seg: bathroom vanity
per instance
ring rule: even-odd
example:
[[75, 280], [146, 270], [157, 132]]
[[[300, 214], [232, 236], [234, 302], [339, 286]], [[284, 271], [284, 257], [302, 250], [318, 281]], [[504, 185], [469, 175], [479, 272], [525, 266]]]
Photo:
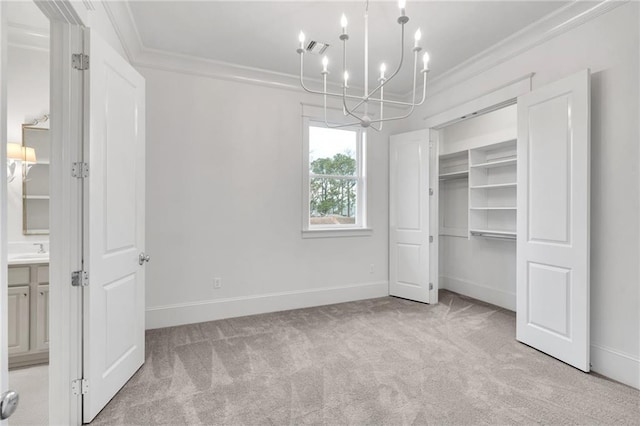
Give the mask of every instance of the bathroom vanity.
[[9, 367], [21, 367], [34, 364], [47, 363], [49, 358], [49, 265], [48, 258], [31, 254], [9, 258], [8, 279], [8, 287]]

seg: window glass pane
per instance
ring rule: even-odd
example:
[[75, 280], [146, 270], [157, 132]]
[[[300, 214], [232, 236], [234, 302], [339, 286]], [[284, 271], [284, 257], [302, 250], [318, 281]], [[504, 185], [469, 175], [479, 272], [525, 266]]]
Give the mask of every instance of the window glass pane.
[[357, 171], [356, 157], [357, 143], [357, 132], [352, 130], [336, 129], [332, 129], [310, 126], [309, 129], [309, 157], [310, 173], [328, 175], [356, 175]]
[[357, 179], [310, 178], [310, 225], [347, 225], [356, 223], [357, 187]]

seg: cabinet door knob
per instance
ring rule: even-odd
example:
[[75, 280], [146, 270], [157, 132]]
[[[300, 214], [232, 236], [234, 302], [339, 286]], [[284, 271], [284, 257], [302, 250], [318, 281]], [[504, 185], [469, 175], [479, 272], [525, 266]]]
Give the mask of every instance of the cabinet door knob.
[[27, 297], [27, 293], [23, 293], [23, 296], [26, 297]]
[[38, 293], [42, 296], [44, 295], [44, 292], [42, 292]]

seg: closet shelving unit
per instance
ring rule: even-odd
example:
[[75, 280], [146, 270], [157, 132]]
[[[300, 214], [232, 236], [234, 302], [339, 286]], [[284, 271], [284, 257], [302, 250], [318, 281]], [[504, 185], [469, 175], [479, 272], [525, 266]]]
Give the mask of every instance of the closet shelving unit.
[[468, 150], [463, 151], [457, 152], [440, 156], [439, 161], [440, 161], [439, 168], [439, 179], [441, 180], [464, 179], [469, 177], [469, 159]]
[[505, 141], [469, 150], [469, 234], [473, 236], [516, 240], [517, 165], [516, 148], [516, 139]]

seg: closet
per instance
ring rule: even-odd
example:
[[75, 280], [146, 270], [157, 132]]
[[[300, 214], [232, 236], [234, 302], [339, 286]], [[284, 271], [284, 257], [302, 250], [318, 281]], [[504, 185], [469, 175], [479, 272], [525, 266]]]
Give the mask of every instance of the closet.
[[516, 310], [516, 239], [517, 183], [517, 106], [513, 105], [486, 114], [460, 121], [438, 130], [438, 167], [439, 225], [438, 233], [439, 289], [446, 289], [514, 311]]
[[390, 136], [389, 221], [389, 295], [431, 304], [438, 303], [438, 289], [446, 289], [516, 311], [516, 339], [580, 369], [589, 372], [589, 308], [590, 70], [585, 70], [533, 89], [533, 74], [529, 74], [471, 101], [425, 119], [425, 129]]

